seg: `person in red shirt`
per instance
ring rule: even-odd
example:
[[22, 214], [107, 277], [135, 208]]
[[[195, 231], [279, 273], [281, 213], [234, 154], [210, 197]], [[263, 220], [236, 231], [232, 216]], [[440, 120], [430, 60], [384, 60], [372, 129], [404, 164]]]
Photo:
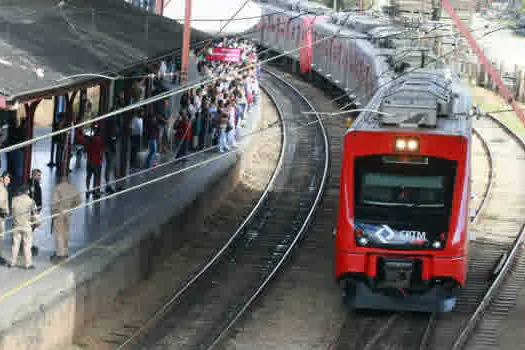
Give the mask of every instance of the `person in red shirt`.
[[99, 129], [95, 129], [94, 135], [90, 137], [85, 139], [85, 149], [87, 153], [87, 164], [86, 187], [86, 198], [88, 198], [91, 193], [89, 190], [90, 189], [91, 179], [92, 175], [94, 175], [94, 187], [93, 194], [94, 198], [99, 198], [100, 196], [101, 171], [104, 151], [105, 151], [103, 142], [98, 130]]
[[175, 124], [175, 137], [177, 142], [178, 148], [177, 157], [182, 157], [186, 155], [188, 146], [191, 140], [192, 135], [191, 124], [188, 119], [188, 115], [187, 110], [183, 109], [180, 113], [180, 117]]

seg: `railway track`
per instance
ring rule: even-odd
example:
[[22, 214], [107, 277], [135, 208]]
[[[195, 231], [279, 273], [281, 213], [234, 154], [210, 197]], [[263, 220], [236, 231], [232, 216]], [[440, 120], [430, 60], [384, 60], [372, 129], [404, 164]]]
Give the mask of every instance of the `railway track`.
[[[173, 348], [182, 349], [207, 349], [214, 346], [251, 304], [281, 267], [305, 232], [322, 195], [328, 174], [329, 152], [326, 131], [315, 115], [304, 116], [298, 112], [314, 110], [312, 106], [299, 92], [292, 89], [281, 78], [263, 71], [262, 83], [266, 91], [274, 100], [282, 120], [283, 141], [278, 165], [260, 200], [246, 219], [215, 256], [192, 276], [145, 322], [120, 344], [119, 349], [129, 348], [137, 343], [149, 349]], [[314, 126], [304, 126], [314, 121]]]
[[[329, 137], [330, 151], [330, 171], [322, 203], [318, 208], [312, 223], [297, 253], [293, 255], [290, 262], [276, 278], [275, 282], [255, 304], [250, 313], [245, 315], [219, 345], [218, 349], [320, 349], [332, 338], [344, 316], [341, 306], [340, 295], [331, 273], [333, 264], [333, 233], [337, 213], [339, 193], [339, 175], [341, 167], [341, 149], [343, 137], [346, 130], [346, 121], [341, 118], [322, 118]], [[275, 65], [269, 69], [283, 77], [308, 98], [319, 112], [336, 112], [341, 105], [329, 102], [331, 98], [322, 93], [328, 89], [318, 89], [309, 82], [287, 73], [284, 69]]]
[[[475, 197], [472, 201], [475, 213], [470, 227], [476, 234], [476, 239], [472, 242], [467, 287], [461, 292], [456, 309], [450, 314], [431, 314], [364, 312], [351, 313], [345, 320], [335, 341], [331, 342], [329, 349], [461, 349], [468, 340], [467, 346], [474, 349], [494, 347], [498, 342], [495, 330], [516, 297], [516, 292], [525, 280], [525, 266], [519, 259], [522, 254], [519, 248], [523, 231], [523, 209], [525, 205], [525, 186], [520, 185], [520, 176], [525, 168], [525, 149], [510, 131], [490, 116], [475, 122], [473, 161], [473, 175], [478, 186], [474, 186]], [[338, 181], [330, 180], [321, 209], [299, 255], [304, 255], [310, 244], [323, 245], [318, 235], [332, 230], [334, 222], [329, 222], [323, 212], [336, 214], [338, 187]], [[340, 161], [337, 147], [332, 146], [332, 174], [337, 174], [339, 170], [335, 164]], [[288, 76], [303, 92], [310, 90], [295, 77]], [[330, 134], [336, 129], [340, 131], [342, 122], [338, 120], [339, 126], [334, 128], [325, 120], [325, 124]], [[238, 344], [240, 339], [231, 339], [223, 344], [225, 349], [233, 343]], [[510, 161], [509, 155], [516, 155], [515, 161]], [[489, 299], [499, 295], [491, 305]], [[478, 332], [475, 328], [481, 318]], [[504, 279], [510, 270], [510, 276]], [[511, 263], [516, 258], [517, 264]], [[298, 271], [304, 267], [297, 266]]]
[[[525, 169], [525, 145], [508, 129], [494, 117], [489, 116], [484, 120], [478, 121], [473, 135], [478, 139], [486, 153], [488, 168], [487, 181], [480, 200], [478, 201], [471, 227], [477, 232], [476, 237], [471, 246], [467, 287], [461, 291], [456, 308], [451, 313], [441, 314], [425, 314], [401, 313], [385, 314], [375, 318], [375, 332], [369, 335], [354, 331], [360, 327], [351, 323], [361, 324], [368, 321], [366, 317], [362, 320], [354, 314], [349, 315], [340, 336], [332, 348], [339, 349], [451, 349], [458, 350], [463, 348], [471, 335], [475, 334], [477, 339], [468, 343], [474, 349], [494, 347], [498, 343], [497, 330], [497, 322], [505, 318], [504, 310], [508, 310], [512, 299], [516, 297], [515, 289], [520, 288], [525, 279], [525, 263], [517, 264], [515, 272], [508, 281], [510, 288], [502, 290], [500, 304], [489, 305], [501, 286], [514, 261], [522, 255], [520, 248], [525, 222], [519, 213], [525, 206], [525, 191], [522, 186], [510, 186], [512, 177], [518, 174], [507, 168], [509, 164], [504, 161], [511, 153], [516, 155], [518, 165]], [[508, 205], [517, 205], [517, 211], [510, 215]], [[477, 322], [483, 318], [481, 329], [476, 331]], [[485, 317], [486, 309], [494, 310]], [[350, 327], [354, 332], [345, 332]]]
[[[330, 349], [337, 349], [341, 350], [354, 349], [370, 350], [375, 349], [426, 349], [437, 323], [438, 314], [394, 313], [377, 313], [372, 317], [368, 311], [359, 311], [357, 312], [349, 313], [337, 337], [330, 346]], [[471, 225], [475, 224], [481, 217], [487, 201], [491, 194], [494, 183], [494, 172], [493, 157], [488, 143], [479, 131], [473, 130], [474, 139], [473, 156], [474, 162], [478, 163], [482, 157], [486, 160], [483, 167], [478, 166], [478, 171], [484, 175], [476, 176], [476, 183], [485, 180], [483, 186], [474, 186], [473, 191], [474, 212], [471, 218]], [[368, 325], [371, 321], [375, 325], [371, 327]], [[483, 152], [474, 152], [479, 148]], [[375, 330], [373, 332], [367, 331], [371, 328]]]
[[[294, 296], [299, 299], [297, 281], [304, 283], [311, 293], [314, 282], [308, 282], [308, 276], [332, 283], [333, 291], [337, 291], [332, 275], [320, 277], [330, 271], [333, 251], [333, 240], [329, 238], [334, 226], [337, 213], [339, 194], [339, 177], [341, 161], [341, 141], [346, 130], [345, 120], [338, 118], [324, 118], [324, 122], [331, 139], [331, 175], [323, 201], [323, 205], [319, 209], [298, 255], [287, 269], [292, 271], [288, 274], [285, 281], [280, 281], [280, 288], [268, 298], [268, 305], [259, 305], [260, 312], [270, 319], [268, 327], [280, 327], [269, 313], [277, 313], [282, 304], [290, 305], [293, 298], [286, 298], [287, 289], [293, 289]], [[430, 319], [428, 314], [369, 312], [358, 312], [342, 315], [335, 308], [341, 309], [340, 299], [335, 294], [318, 303], [332, 309], [327, 315], [335, 320], [339, 319], [339, 329], [334, 328], [324, 334], [317, 334], [317, 339], [309, 343], [313, 348], [329, 344], [328, 349], [365, 349], [369, 350], [378, 348], [401, 349], [421, 348], [420, 340], [424, 343], [432, 334], [435, 318]], [[473, 155], [478, 166], [477, 186], [473, 187], [475, 194], [473, 201], [475, 216], [472, 221], [473, 225], [479, 220], [488, 202], [493, 186], [494, 172], [491, 152], [486, 141], [481, 134], [475, 132], [474, 147], [477, 151]], [[304, 93], [320, 109], [327, 112], [336, 111], [338, 106], [327, 102], [329, 97], [321, 96], [318, 89], [295, 76], [285, 73], [285, 77]], [[250, 340], [250, 334], [231, 337], [221, 344], [223, 349], [240, 348]], [[280, 333], [281, 339], [265, 345], [269, 348], [277, 348], [303, 341], [304, 337], [293, 341], [294, 336]], [[241, 333], [250, 332], [250, 327], [264, 333], [264, 323], [253, 321], [256, 325], [240, 328]], [[296, 318], [308, 318], [308, 311], [292, 310], [288, 306], [287, 311], [296, 314], [302, 313]], [[322, 268], [316, 269], [311, 262], [317, 260], [331, 262]], [[281, 323], [282, 328], [298, 328], [297, 324], [293, 326]], [[284, 296], [282, 301], [275, 302], [275, 295]], [[335, 306], [331, 301], [327, 302], [330, 297], [336, 300]], [[308, 305], [300, 305], [301, 309], [306, 309]], [[339, 96], [336, 91], [331, 97]], [[322, 291], [315, 290], [316, 296]], [[396, 344], [385, 345], [395, 341]], [[304, 320], [302, 326], [307, 327]], [[276, 70], [282, 75], [282, 70]], [[246, 319], [248, 323], [253, 320]], [[318, 312], [313, 310], [309, 313]]]

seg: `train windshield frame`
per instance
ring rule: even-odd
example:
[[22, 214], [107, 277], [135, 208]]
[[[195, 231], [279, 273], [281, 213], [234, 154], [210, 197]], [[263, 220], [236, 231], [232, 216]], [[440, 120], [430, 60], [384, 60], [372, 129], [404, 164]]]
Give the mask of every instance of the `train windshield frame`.
[[[373, 246], [389, 245], [398, 245], [402, 248], [412, 248], [430, 245], [437, 240], [446, 240], [452, 207], [457, 165], [457, 161], [434, 157], [424, 157], [426, 162], [396, 161], [387, 161], [388, 155], [356, 156], [354, 166], [354, 218], [357, 226], [367, 227], [363, 230], [370, 233], [368, 239]], [[388, 241], [380, 237], [385, 228], [389, 228], [387, 236], [394, 237]]]

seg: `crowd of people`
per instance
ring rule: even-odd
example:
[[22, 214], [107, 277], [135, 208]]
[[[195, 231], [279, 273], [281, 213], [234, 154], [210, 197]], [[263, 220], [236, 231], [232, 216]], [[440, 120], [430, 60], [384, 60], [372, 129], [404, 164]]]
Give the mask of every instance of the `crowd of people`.
[[[237, 129], [244, 127], [246, 113], [257, 100], [259, 95], [257, 59], [255, 48], [251, 43], [245, 40], [233, 39], [224, 39], [196, 52], [199, 57], [198, 69], [201, 74], [214, 81], [183, 93], [176, 111], [171, 108], [168, 100], [159, 101], [155, 106], [154, 112], [145, 119], [144, 124], [148, 140], [149, 153], [146, 166], [151, 168], [157, 153], [174, 152], [176, 157], [183, 157], [188, 153], [216, 146], [218, 152], [228, 151], [232, 147], [236, 147]], [[241, 48], [240, 60], [236, 62], [230, 62], [207, 60], [207, 55], [214, 47]], [[134, 130], [135, 144], [138, 145], [141, 127], [141, 121], [146, 113], [142, 111], [134, 116], [132, 123]], [[165, 91], [160, 79], [155, 92], [160, 93]], [[132, 156], [132, 163], [136, 160], [136, 150]]]
[[[227, 38], [212, 42], [204, 48], [197, 50], [199, 73], [210, 81], [197, 88], [183, 92], [177, 105], [174, 98], [167, 98], [135, 111], [129, 125], [129, 133], [123, 131], [125, 123], [122, 114], [104, 120], [105, 132], [101, 132], [101, 123], [94, 124], [87, 129], [76, 127], [72, 136], [65, 133], [53, 137], [53, 145], [49, 167], [57, 166], [60, 183], [54, 188], [51, 205], [52, 227], [55, 237], [55, 254], [50, 258], [54, 262], [59, 262], [68, 257], [68, 239], [70, 210], [81, 203], [80, 193], [68, 182], [70, 154], [76, 156], [76, 167], [80, 167], [83, 152], [87, 154], [86, 178], [86, 197], [101, 198], [102, 169], [105, 164], [105, 193], [110, 194], [122, 189], [118, 186], [114, 187], [111, 177], [118, 181], [121, 177], [118, 161], [124, 135], [129, 135], [129, 158], [131, 169], [152, 168], [163, 154], [170, 159], [185, 157], [188, 153], [207, 150], [223, 153], [237, 147], [239, 129], [245, 127], [247, 114], [259, 98], [259, 72], [255, 47], [250, 41], [234, 38]], [[40, 184], [42, 172], [34, 168], [29, 184], [18, 186], [14, 194], [9, 192], [11, 176], [8, 172], [0, 176], [0, 241], [6, 230], [5, 221], [8, 217], [13, 235], [11, 257], [0, 257], [8, 267], [15, 266], [21, 250], [25, 258], [24, 268], [33, 268], [32, 256], [38, 253], [38, 248], [33, 245], [34, 232], [39, 226], [42, 207], [42, 196]], [[170, 61], [160, 63], [158, 79], [143, 79], [139, 84], [148, 83], [153, 96], [160, 94], [180, 83], [180, 60], [175, 58]], [[239, 59], [233, 61], [210, 59], [215, 48], [229, 48], [240, 49]], [[124, 90], [117, 94], [113, 107], [115, 111], [135, 102], [126, 100]], [[68, 127], [68, 120], [66, 112], [60, 112], [54, 130]], [[144, 163], [139, 157], [144, 145], [147, 140], [147, 156]], [[136, 101], [146, 97], [143, 87], [141, 97], [134, 96]], [[90, 105], [88, 100], [86, 110], [90, 111]]]

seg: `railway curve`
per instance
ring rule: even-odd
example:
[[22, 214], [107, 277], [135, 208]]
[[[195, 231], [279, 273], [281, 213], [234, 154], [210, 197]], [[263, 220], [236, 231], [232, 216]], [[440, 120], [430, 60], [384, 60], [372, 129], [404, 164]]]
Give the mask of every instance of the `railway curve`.
[[244, 312], [282, 266], [305, 232], [316, 208], [320, 202], [328, 174], [329, 154], [327, 135], [317, 114], [306, 116], [300, 112], [315, 110], [299, 91], [293, 89], [277, 76], [263, 72], [261, 81], [266, 93], [270, 95], [278, 108], [282, 123], [283, 141], [279, 163], [262, 197], [248, 217], [213, 258], [201, 268], [131, 335], [121, 343], [119, 349], [123, 349], [140, 343], [137, 347], [145, 346], [152, 349], [170, 348], [207, 349], [213, 347]]

